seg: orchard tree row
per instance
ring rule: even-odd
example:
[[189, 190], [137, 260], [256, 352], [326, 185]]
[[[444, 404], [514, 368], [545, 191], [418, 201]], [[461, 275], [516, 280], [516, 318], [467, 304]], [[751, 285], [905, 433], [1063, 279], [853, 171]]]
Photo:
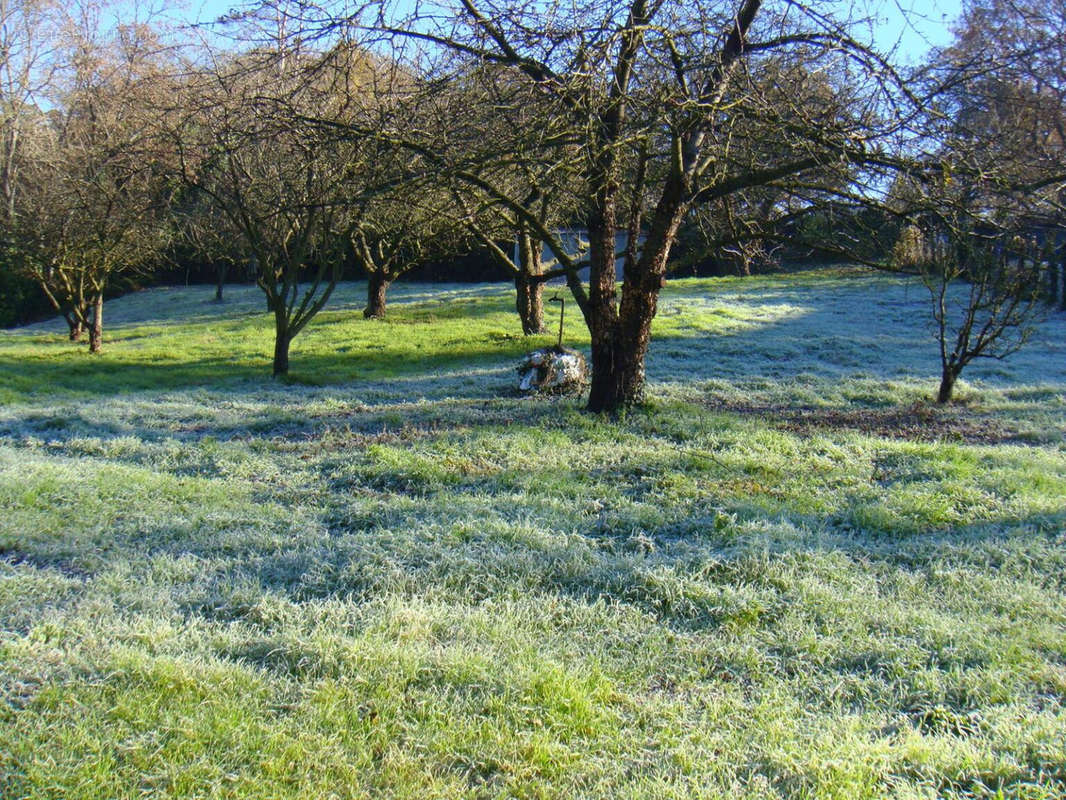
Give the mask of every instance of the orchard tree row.
[[[383, 316], [389, 285], [412, 266], [479, 247], [514, 277], [520, 326], [527, 334], [541, 331], [543, 283], [564, 278], [591, 334], [590, 411], [611, 411], [642, 400], [650, 329], [679, 235], [690, 251], [729, 257], [745, 270], [783, 246], [918, 270], [930, 286], [942, 353], [942, 401], [969, 360], [1011, 352], [1046, 299], [1064, 299], [1066, 206], [1066, 12], [1045, 3], [971, 0], [956, 27], [954, 44], [905, 69], [871, 43], [867, 20], [834, 15], [834, 4], [802, 4], [786, 0], [600, 0], [574, 5], [493, 0], [349, 4], [278, 0], [241, 7], [209, 27], [161, 26], [127, 3], [109, 7], [100, 0], [0, 0], [0, 212], [4, 269], [32, 278], [92, 352], [102, 347], [104, 291], [117, 274], [151, 269], [178, 247], [216, 265], [252, 270], [275, 322], [274, 375], [288, 372], [290, 343], [327, 303], [345, 264], [356, 263], [369, 275], [366, 317]], [[956, 278], [971, 288], [961, 313], [950, 305]]]

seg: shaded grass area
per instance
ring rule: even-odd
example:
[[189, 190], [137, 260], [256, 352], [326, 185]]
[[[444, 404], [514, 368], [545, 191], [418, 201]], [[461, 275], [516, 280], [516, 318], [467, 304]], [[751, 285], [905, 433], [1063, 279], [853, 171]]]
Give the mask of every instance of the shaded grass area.
[[[890, 413], [931, 393], [917, 334], [904, 354], [892, 344], [905, 333], [877, 315], [916, 313], [923, 298], [898, 282], [854, 273], [828, 272], [752, 281], [677, 282], [665, 296], [651, 364], [655, 402], [614, 421], [584, 415], [577, 399], [525, 400], [508, 396], [514, 343], [484, 344], [514, 327], [504, 292], [414, 302], [394, 306], [391, 327], [337, 313], [309, 334], [303, 356], [333, 376], [319, 386], [281, 386], [244, 373], [169, 382], [164, 369], [108, 377], [89, 372], [52, 391], [23, 357], [43, 348], [35, 332], [2, 340], [0, 354], [25, 372], [0, 421], [0, 797], [995, 797], [1056, 798], [1066, 793], [1066, 461], [1061, 435], [1064, 390], [1055, 319], [1016, 373], [986, 374], [968, 385], [970, 405], [950, 413], [980, 416], [1023, 437], [972, 441], [837, 424], [836, 414]], [[194, 365], [228, 347], [204, 337], [208, 320], [162, 322], [146, 307], [130, 309], [129, 341], [185, 339], [198, 353], [173, 350], [175, 362]], [[853, 320], [825, 321], [858, 298], [866, 321], [862, 369], [842, 366]], [[353, 373], [335, 350], [380, 337], [381, 361], [352, 349]], [[806, 413], [809, 424], [782, 426], [780, 408]], [[766, 405], [755, 413], [735, 413], [739, 399]]]

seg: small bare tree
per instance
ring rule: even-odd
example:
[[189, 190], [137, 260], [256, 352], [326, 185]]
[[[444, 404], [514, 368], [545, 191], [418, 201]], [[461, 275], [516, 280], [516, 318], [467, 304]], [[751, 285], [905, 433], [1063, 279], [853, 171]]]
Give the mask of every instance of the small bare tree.
[[923, 126], [928, 140], [937, 144], [922, 173], [902, 178], [894, 189], [914, 226], [904, 228], [895, 254], [897, 262], [916, 264], [932, 294], [934, 326], [940, 346], [942, 374], [937, 402], [950, 402], [959, 373], [975, 358], [1003, 358], [1017, 351], [1031, 335], [1037, 318], [1056, 297], [1059, 271], [1066, 256], [1066, 222], [1063, 213], [1066, 190], [1066, 74], [1063, 63], [1066, 11], [1043, 4], [1002, 0], [972, 0], [967, 6], [953, 45], [933, 55], [928, 72], [943, 89], [936, 93]]
[[915, 259], [931, 297], [935, 336], [938, 342], [941, 366], [941, 379], [936, 399], [940, 405], [952, 401], [956, 383], [964, 368], [978, 358], [1003, 359], [1016, 352], [1027, 342], [1047, 307], [1043, 281], [1049, 268], [1048, 249], [1040, 245], [1033, 234], [1023, 229], [1012, 230], [955, 218], [951, 220], [940, 219], [926, 226], [924, 240]]

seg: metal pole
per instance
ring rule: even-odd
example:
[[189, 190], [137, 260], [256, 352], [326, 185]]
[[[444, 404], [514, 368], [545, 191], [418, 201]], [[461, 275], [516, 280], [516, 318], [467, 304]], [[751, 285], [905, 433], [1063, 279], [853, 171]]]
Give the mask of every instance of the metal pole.
[[560, 350], [562, 348], [563, 328], [564, 324], [565, 304], [565, 299], [557, 295], [551, 297], [549, 302], [560, 302], [560, 315], [559, 330], [557, 346]]

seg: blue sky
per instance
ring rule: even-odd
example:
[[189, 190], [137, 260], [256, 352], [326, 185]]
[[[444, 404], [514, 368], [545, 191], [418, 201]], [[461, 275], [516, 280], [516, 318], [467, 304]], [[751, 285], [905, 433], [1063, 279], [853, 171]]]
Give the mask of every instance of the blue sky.
[[[962, 0], [859, 0], [852, 2], [837, 0], [833, 5], [842, 16], [850, 11], [857, 17], [871, 17], [875, 22], [875, 40], [881, 48], [887, 49], [898, 45], [899, 53], [903, 60], [912, 62], [919, 59], [932, 47], [945, 45], [950, 41], [952, 24], [961, 11]], [[232, 7], [239, 7], [241, 3], [230, 0], [188, 0], [183, 11], [170, 13], [189, 20], [209, 21], [220, 16]]]
[[887, 49], [898, 43], [901, 55], [912, 61], [921, 57], [929, 48], [948, 44], [951, 38], [952, 24], [961, 12], [962, 0], [872, 0], [869, 5], [871, 15], [876, 17], [879, 24], [876, 37], [878, 44]]

